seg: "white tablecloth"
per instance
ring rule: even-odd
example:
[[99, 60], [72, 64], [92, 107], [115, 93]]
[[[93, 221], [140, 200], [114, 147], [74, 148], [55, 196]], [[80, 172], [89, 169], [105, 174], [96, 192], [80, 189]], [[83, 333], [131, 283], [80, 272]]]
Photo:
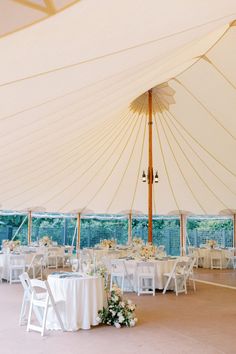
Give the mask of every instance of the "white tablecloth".
[[[48, 281], [55, 301], [60, 301], [58, 309], [65, 328], [68, 331], [75, 331], [81, 329], [90, 329], [90, 327], [98, 324], [96, 319], [98, 312], [105, 304], [106, 300], [104, 288], [104, 282], [102, 277], [85, 276], [81, 278], [72, 277], [68, 278], [60, 278], [56, 275], [48, 275]], [[61, 329], [56, 319], [54, 311], [48, 311], [47, 328], [50, 329]], [[61, 306], [62, 302], [65, 305]]]
[[[206, 248], [198, 248], [199, 256], [204, 257], [203, 268], [211, 268], [211, 253], [214, 252], [214, 249]], [[221, 252], [222, 256], [222, 264], [223, 268], [225, 268], [227, 264], [227, 260], [226, 258], [229, 253], [230, 252], [226, 249], [216, 249], [219, 250]]]
[[92, 258], [95, 256], [97, 261], [99, 261], [104, 257], [108, 257], [112, 259], [113, 258], [117, 258], [123, 255], [124, 251], [122, 250], [104, 249], [88, 248], [84, 248], [86, 249], [83, 249], [85, 253], [89, 253], [91, 258]]
[[[167, 260], [152, 260], [152, 261], [155, 265], [155, 288], [158, 289], [163, 289], [165, 285], [167, 279], [168, 278], [164, 277], [164, 273], [170, 273], [173, 268], [176, 259], [169, 259]], [[125, 260], [125, 266], [128, 273], [133, 275], [134, 283], [134, 290], [138, 289], [137, 288], [137, 278], [136, 269], [138, 260]], [[131, 290], [129, 282], [125, 282], [125, 289], [126, 291]]]
[[[2, 279], [10, 280], [9, 279], [9, 271], [10, 255], [14, 255], [13, 254], [7, 253], [3, 254], [0, 254], [0, 268], [2, 268], [2, 273], [1, 275]], [[24, 254], [25, 260], [25, 262], [27, 265], [30, 264], [30, 263], [32, 259], [35, 254], [36, 253], [26, 253], [28, 254]], [[19, 255], [15, 255], [16, 257]]]

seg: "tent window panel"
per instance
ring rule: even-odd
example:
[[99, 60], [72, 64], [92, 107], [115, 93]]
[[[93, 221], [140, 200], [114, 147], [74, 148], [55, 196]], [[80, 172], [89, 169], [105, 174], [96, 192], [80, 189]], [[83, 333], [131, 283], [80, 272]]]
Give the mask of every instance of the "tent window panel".
[[225, 219], [224, 220], [215, 218], [213, 219], [207, 218], [201, 219], [193, 218], [189, 218], [187, 224], [187, 228], [189, 243], [194, 246], [198, 247], [204, 244], [209, 240], [215, 240], [219, 246], [224, 247], [233, 247], [233, 222], [231, 218]]
[[106, 239], [115, 239], [118, 244], [126, 244], [128, 240], [128, 220], [126, 219], [118, 220], [114, 219], [110, 220], [104, 219], [88, 218], [90, 219], [82, 218], [81, 221], [81, 248], [88, 247], [93, 247], [97, 244], [99, 244], [101, 240]]

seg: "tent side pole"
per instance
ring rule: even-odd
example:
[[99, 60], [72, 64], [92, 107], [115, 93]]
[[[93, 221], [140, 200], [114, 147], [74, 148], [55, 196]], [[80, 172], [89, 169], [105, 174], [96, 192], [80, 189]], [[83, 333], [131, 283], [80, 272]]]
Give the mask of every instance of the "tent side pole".
[[128, 215], [128, 244], [130, 245], [132, 242], [132, 215], [131, 211]]
[[80, 250], [80, 246], [81, 230], [81, 213], [78, 213], [77, 218], [77, 240], [76, 247], [77, 255], [79, 250]]
[[28, 214], [28, 246], [31, 242], [32, 230], [32, 211], [29, 211]]
[[186, 215], [182, 214], [180, 216], [180, 252], [181, 256], [182, 256], [186, 255]]

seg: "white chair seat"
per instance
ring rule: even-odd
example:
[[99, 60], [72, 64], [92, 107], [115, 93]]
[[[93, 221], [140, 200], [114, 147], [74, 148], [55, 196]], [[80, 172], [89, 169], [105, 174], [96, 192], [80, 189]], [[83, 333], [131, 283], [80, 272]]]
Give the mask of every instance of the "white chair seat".
[[44, 261], [44, 255], [42, 254], [35, 254], [30, 264], [25, 266], [28, 274], [30, 274], [32, 271], [32, 276], [34, 279], [38, 277], [39, 278], [42, 280], [43, 279]]
[[174, 289], [177, 297], [179, 293], [185, 292], [183, 293], [187, 294], [187, 287], [186, 283], [187, 279], [187, 273], [188, 267], [189, 257], [179, 257], [176, 261], [171, 272], [167, 273], [164, 273], [164, 275], [167, 279], [163, 292], [163, 294], [165, 294], [172, 280], [173, 280], [174, 284]]
[[211, 268], [212, 269], [222, 269], [223, 267], [223, 262], [222, 251], [220, 250], [211, 250], [210, 252]]
[[9, 262], [9, 280], [10, 284], [18, 282], [20, 282], [19, 276], [23, 273], [25, 272], [25, 259], [24, 255], [10, 255]]
[[155, 297], [155, 267], [154, 263], [150, 262], [139, 262], [138, 261], [136, 270], [138, 281], [138, 290], [137, 288], [138, 295], [143, 294], [151, 294]]
[[232, 266], [234, 270], [235, 268], [236, 270], [236, 248], [229, 248], [227, 252], [225, 254], [225, 258], [227, 262], [226, 267], [227, 268]]
[[[22, 325], [26, 325], [28, 320], [28, 315], [31, 298], [32, 293], [32, 289], [30, 279], [28, 273], [25, 272], [19, 276], [21, 283], [23, 287], [24, 291], [23, 299], [21, 309], [19, 323], [20, 327]], [[34, 308], [34, 312], [38, 321], [42, 321], [42, 317], [40, 313], [37, 308]], [[45, 299], [47, 293], [43, 292], [41, 293], [36, 293], [37, 299]]]
[[129, 274], [126, 268], [125, 263], [123, 260], [116, 259], [112, 259], [110, 263], [111, 268], [110, 279], [110, 291], [112, 288], [114, 280], [117, 284], [117, 282], [121, 282], [120, 288], [121, 286], [121, 291], [124, 292], [124, 285], [125, 279], [128, 281], [131, 289], [134, 289], [133, 282], [133, 274]]

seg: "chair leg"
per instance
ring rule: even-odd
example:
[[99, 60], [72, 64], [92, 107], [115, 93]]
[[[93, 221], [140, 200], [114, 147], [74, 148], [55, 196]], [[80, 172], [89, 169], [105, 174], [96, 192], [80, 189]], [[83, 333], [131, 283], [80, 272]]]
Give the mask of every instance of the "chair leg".
[[33, 295], [32, 293], [31, 299], [29, 312], [27, 326], [27, 332], [29, 332], [31, 323], [31, 319], [33, 306]]
[[187, 288], [186, 279], [184, 279], [184, 289], [186, 295], [187, 293]]
[[196, 291], [196, 287], [194, 275], [192, 272], [191, 277], [191, 278], [193, 285], [194, 293]]
[[178, 284], [176, 276], [175, 278], [175, 291], [177, 297], [178, 295]]
[[22, 305], [21, 308], [20, 314], [19, 325], [21, 326], [25, 324], [24, 321], [24, 320], [26, 316], [26, 307], [27, 309], [26, 297], [27, 297], [25, 292], [24, 292]]
[[48, 298], [45, 305], [45, 310], [44, 312], [42, 325], [41, 336], [44, 336], [45, 333], [46, 323], [48, 308]]
[[163, 292], [163, 294], [165, 294], [168, 287], [170, 283], [171, 279], [172, 278], [168, 278], [165, 286]]

